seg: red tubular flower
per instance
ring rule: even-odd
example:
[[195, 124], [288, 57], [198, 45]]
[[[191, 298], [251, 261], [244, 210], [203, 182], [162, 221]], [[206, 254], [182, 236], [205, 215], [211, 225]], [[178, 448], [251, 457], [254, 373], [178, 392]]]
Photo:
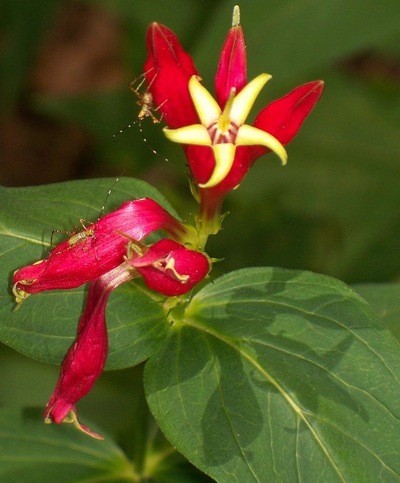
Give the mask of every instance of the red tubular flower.
[[291, 141], [323, 92], [323, 81], [315, 81], [302, 85], [263, 109], [252, 126], [245, 124], [245, 120], [258, 94], [271, 76], [263, 73], [247, 84], [246, 77], [246, 54], [244, 36], [239, 21], [239, 9], [235, 6], [232, 26], [223, 45], [215, 80], [216, 101], [200, 83], [197, 71], [190, 57], [184, 50], [175, 34], [165, 26], [155, 23], [148, 28], [147, 39], [148, 56], [144, 68], [149, 88], [155, 104], [169, 127], [164, 130], [170, 140], [183, 144], [193, 179], [199, 188], [200, 202], [200, 219], [203, 225], [208, 225], [209, 234], [219, 230], [219, 217], [224, 196], [238, 186], [256, 159], [272, 149], [286, 164], [286, 152], [283, 146]]
[[108, 340], [105, 313], [106, 304], [112, 291], [122, 283], [133, 277], [126, 268], [120, 266], [99, 278], [90, 286], [85, 309], [81, 317], [78, 327], [76, 340], [70, 348], [63, 361], [60, 375], [55, 389], [45, 409], [45, 422], [59, 424], [63, 422], [70, 422], [89, 435], [98, 439], [102, 439], [102, 437], [85, 426], [79, 423], [76, 415], [75, 404], [91, 390], [95, 382], [102, 372], [107, 358], [108, 348]]
[[163, 229], [178, 240], [183, 239], [188, 234], [189, 228], [170, 215], [166, 210], [149, 197], [137, 200], [125, 202], [119, 209], [105, 216], [79, 233], [75, 234], [52, 250], [48, 258], [40, 261], [16, 271], [13, 278], [14, 292], [18, 303], [31, 294], [46, 290], [75, 288], [106, 273], [121, 263], [126, 252], [127, 240], [125, 234], [139, 241], [156, 230]]

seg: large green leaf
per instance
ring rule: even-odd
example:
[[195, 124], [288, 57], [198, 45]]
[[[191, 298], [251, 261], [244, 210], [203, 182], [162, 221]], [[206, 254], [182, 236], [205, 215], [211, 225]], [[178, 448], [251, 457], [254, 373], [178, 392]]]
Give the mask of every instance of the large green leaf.
[[31, 482], [56, 481], [60, 482], [93, 481], [132, 481], [134, 476], [133, 470], [129, 461], [118, 447], [108, 437], [103, 442], [89, 438], [72, 427], [63, 426], [59, 427], [52, 425], [48, 426], [43, 424], [41, 415], [38, 411], [31, 409], [20, 410], [2, 408], [0, 412], [0, 481], [17, 482], [27, 481]]
[[379, 314], [395, 337], [400, 341], [400, 284], [396, 284], [364, 284], [356, 285], [353, 287]]
[[[0, 294], [0, 340], [32, 358], [51, 363], [60, 362], [74, 338], [84, 298], [84, 289], [48, 292], [30, 297], [16, 311], [11, 291], [11, 278], [14, 270], [46, 256], [49, 249], [52, 229], [70, 230], [83, 218], [94, 222], [98, 217], [108, 192], [115, 180], [104, 179], [64, 183], [33, 188], [0, 189], [0, 266], [3, 276]], [[126, 284], [118, 289], [111, 297], [108, 305], [107, 316], [110, 338], [108, 368], [119, 368], [134, 365], [146, 359], [156, 347], [166, 328], [161, 307], [133, 284]], [[116, 208], [123, 200], [150, 196], [171, 210], [158, 192], [147, 184], [133, 179], [121, 178], [113, 188], [107, 204], [106, 211]]]
[[145, 374], [146, 393], [151, 410], [168, 438], [189, 460], [218, 481], [400, 481], [400, 346], [379, 321], [364, 300], [343, 283], [322, 275], [271, 268], [240, 270], [222, 277], [202, 290], [193, 298], [184, 316], [171, 328], [168, 341], [147, 363]]

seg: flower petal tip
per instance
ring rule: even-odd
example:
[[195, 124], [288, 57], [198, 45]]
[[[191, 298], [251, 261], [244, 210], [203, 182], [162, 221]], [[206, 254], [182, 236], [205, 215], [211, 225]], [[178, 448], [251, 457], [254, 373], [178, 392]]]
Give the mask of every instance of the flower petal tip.
[[232, 27], [238, 27], [240, 24], [240, 9], [238, 5], [235, 5], [233, 9], [232, 22]]
[[182, 144], [191, 144], [195, 145], [208, 146], [211, 144], [209, 135], [207, 130], [202, 124], [196, 124], [176, 129], [163, 128], [164, 135], [171, 141]]
[[208, 189], [213, 187], [217, 185], [226, 178], [230, 171], [232, 167], [234, 161], [236, 149], [235, 145], [228, 143], [222, 144], [217, 144], [213, 146], [213, 149], [215, 161], [215, 166], [212, 174], [208, 181], [204, 183], [199, 184], [199, 187], [203, 189]]
[[309, 83], [310, 87], [311, 87], [310, 92], [313, 92], [318, 94], [319, 97], [321, 95], [323, 91], [325, 86], [325, 82], [322, 80], [316, 80], [318, 81], [313, 81]]

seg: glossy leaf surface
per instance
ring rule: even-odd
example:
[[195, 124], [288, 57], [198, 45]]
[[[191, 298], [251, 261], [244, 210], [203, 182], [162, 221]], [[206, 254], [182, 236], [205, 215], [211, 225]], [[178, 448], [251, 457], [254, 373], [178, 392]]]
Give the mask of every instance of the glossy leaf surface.
[[222, 277], [202, 290], [193, 298], [183, 319], [171, 329], [168, 341], [147, 363], [145, 377], [147, 396], [152, 411], [169, 440], [191, 461], [218, 481], [366, 481], [396, 481], [400, 479], [399, 404], [400, 382], [400, 359], [398, 343], [380, 323], [375, 314], [363, 300], [343, 283], [321, 275], [277, 269], [260, 268], [237, 271]]

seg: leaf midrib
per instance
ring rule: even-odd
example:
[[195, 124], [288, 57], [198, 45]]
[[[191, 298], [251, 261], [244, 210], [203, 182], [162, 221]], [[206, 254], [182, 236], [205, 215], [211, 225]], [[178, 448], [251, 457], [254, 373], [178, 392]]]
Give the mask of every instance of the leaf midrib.
[[[212, 336], [225, 343], [244, 357], [258, 370], [261, 368], [261, 374], [265, 376], [268, 381], [275, 386], [300, 418], [305, 423], [327, 457], [329, 461], [335, 469], [337, 468], [333, 460], [330, 456], [322, 442], [306, 418], [305, 414], [297, 404], [290, 397], [274, 378], [267, 373], [253, 358], [239, 347], [235, 345], [233, 340], [226, 338], [221, 334], [207, 327], [197, 323], [192, 319], [186, 319], [188, 325], [202, 332]], [[384, 468], [397, 477], [400, 477], [398, 473], [384, 462], [381, 457], [363, 443], [350, 434], [346, 432], [331, 421], [315, 416], [320, 422], [330, 426], [351, 440], [377, 459]], [[354, 389], [370, 397], [380, 405], [393, 417], [397, 420], [398, 419], [383, 403], [378, 400], [371, 394], [362, 389], [349, 384], [339, 378], [335, 374], [331, 374], [337, 379], [346, 386]], [[307, 361], [326, 371], [327, 370], [314, 361], [305, 358], [298, 354], [289, 353], [294, 357], [298, 357]], [[263, 344], [269, 346], [277, 350], [287, 352], [281, 348], [267, 344]], [[343, 476], [338, 471], [338, 477]]]
[[41, 239], [32, 238], [7, 231], [7, 232], [2, 231], [1, 233], [0, 231], [0, 236], [6, 236], [10, 238], [21, 240], [28, 242], [32, 244], [39, 245], [43, 247], [50, 247], [50, 243], [46, 242]]
[[306, 417], [304, 412], [277, 381], [249, 354], [236, 345], [229, 339], [214, 331], [209, 328], [197, 323], [193, 318], [186, 318], [185, 321], [187, 325], [212, 336], [218, 339], [226, 344], [234, 350], [251, 364], [272, 386], [274, 386], [292, 408], [295, 413], [300, 417], [308, 428], [317, 443], [325, 455], [328, 461], [342, 482], [345, 483], [345, 478], [336, 464], [333, 458]]
[[[387, 364], [380, 354], [373, 349], [368, 342], [363, 339], [357, 332], [346, 326], [339, 321], [325, 315], [318, 313], [308, 311], [303, 308], [274, 300], [256, 299], [233, 299], [228, 302], [232, 305], [235, 304], [242, 304], [248, 302], [255, 304], [268, 304], [288, 308], [294, 311], [301, 313], [303, 316], [313, 318], [319, 318], [325, 321], [331, 322], [333, 325], [337, 326], [346, 331], [347, 331], [364, 346], [376, 356], [398, 384], [400, 387], [400, 381], [396, 375]], [[216, 303], [205, 306], [208, 308], [226, 305], [226, 301], [221, 300], [218, 304]], [[328, 305], [326, 304], [317, 308], [319, 309]], [[195, 310], [199, 313], [199, 307]], [[339, 300], [336, 300], [329, 303], [337, 302]], [[345, 300], [344, 295], [342, 300]], [[193, 311], [193, 304], [192, 306], [192, 313]], [[370, 329], [375, 328], [371, 326]]]

